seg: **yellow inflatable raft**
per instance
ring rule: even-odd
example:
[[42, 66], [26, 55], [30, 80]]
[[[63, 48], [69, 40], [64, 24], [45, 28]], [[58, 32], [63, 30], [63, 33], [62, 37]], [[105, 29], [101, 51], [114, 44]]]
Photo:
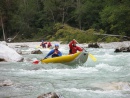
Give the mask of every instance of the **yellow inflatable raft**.
[[42, 58], [41, 63], [58, 63], [71, 64], [82, 64], [86, 62], [88, 58], [88, 53], [87, 53], [83, 51], [82, 52], [78, 52], [74, 54], [68, 55], [64, 55], [59, 57], [51, 58], [43, 59]]

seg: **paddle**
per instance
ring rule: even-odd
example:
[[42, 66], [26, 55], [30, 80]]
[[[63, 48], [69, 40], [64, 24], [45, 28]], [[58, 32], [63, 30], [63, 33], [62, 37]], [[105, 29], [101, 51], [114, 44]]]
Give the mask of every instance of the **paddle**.
[[89, 57], [94, 61], [96, 62], [97, 60], [93, 55], [89, 53]]
[[[94, 61], [96, 62], [97, 60], [92, 54], [88, 53], [89, 57]], [[82, 47], [85, 51], [86, 51], [86, 49]], [[79, 44], [76, 40], [74, 39], [76, 42], [77, 43]]]
[[37, 46], [36, 47], [36, 48], [40, 48], [42, 46], [39, 45]]

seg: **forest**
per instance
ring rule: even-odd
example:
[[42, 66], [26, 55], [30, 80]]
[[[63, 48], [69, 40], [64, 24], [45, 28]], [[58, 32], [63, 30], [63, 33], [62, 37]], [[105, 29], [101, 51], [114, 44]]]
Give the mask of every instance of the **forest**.
[[[1, 0], [0, 3], [0, 40], [10, 41], [9, 40], [10, 37], [12, 41], [39, 41], [43, 39], [46, 40], [55, 40], [68, 41], [74, 38], [79, 40], [77, 41], [82, 42], [87, 42], [108, 41], [106, 42], [113, 41], [118, 41], [125, 36], [129, 37], [130, 35], [130, 0]], [[118, 35], [118, 37], [108, 37], [104, 40], [102, 40], [104, 36], [100, 35], [103, 34]]]

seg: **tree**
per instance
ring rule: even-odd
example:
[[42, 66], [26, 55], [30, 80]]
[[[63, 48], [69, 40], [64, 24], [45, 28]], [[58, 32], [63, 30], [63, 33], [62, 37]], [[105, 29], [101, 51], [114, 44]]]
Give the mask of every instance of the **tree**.
[[120, 34], [125, 33], [126, 35], [130, 35], [129, 33], [130, 31], [130, 27], [129, 29], [130, 25], [130, 5], [129, 7], [130, 1], [128, 0], [117, 0], [115, 1], [111, 0], [105, 5], [107, 5], [102, 11], [100, 14], [101, 16], [101, 20], [105, 30], [108, 32], [106, 33]]
[[16, 11], [17, 7], [16, 2], [17, 4], [17, 0], [12, 0], [14, 1], [10, 0], [1, 0], [0, 7], [0, 12], [1, 22], [1, 26], [3, 30], [4, 41], [5, 39], [6, 41], [6, 38], [10, 35], [12, 35], [12, 30], [11, 32], [10, 28], [12, 24], [10, 24], [10, 21], [12, 17], [14, 12]]
[[75, 19], [78, 23], [76, 24], [78, 24], [80, 29], [87, 29], [91, 28], [100, 29], [100, 17], [99, 12], [103, 9], [104, 5], [104, 0], [95, 0], [97, 1], [93, 0], [77, 0], [76, 6], [77, 6], [75, 10], [75, 14], [73, 15], [75, 15]]
[[51, 18], [55, 24], [56, 23], [59, 22], [64, 24], [65, 23], [69, 20], [67, 19], [70, 18], [69, 15], [70, 17], [69, 13], [70, 15], [73, 7], [74, 7], [75, 1], [73, 0], [45, 0], [44, 4], [45, 8], [46, 9], [44, 9], [46, 13], [50, 16], [51, 16]]

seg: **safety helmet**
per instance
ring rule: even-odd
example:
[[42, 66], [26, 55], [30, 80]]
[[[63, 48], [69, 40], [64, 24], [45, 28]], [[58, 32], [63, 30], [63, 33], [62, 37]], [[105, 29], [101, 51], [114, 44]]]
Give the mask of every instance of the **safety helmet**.
[[59, 47], [59, 45], [57, 44], [55, 44], [55, 47]]

